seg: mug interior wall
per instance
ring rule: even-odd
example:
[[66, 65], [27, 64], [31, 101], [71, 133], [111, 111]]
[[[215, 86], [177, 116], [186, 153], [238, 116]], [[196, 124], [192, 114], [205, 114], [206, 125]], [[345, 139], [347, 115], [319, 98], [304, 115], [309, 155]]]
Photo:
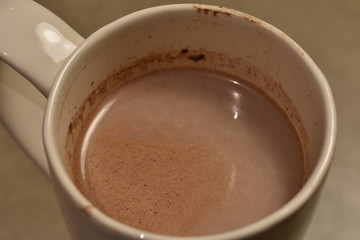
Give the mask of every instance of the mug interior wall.
[[82, 122], [95, 103], [99, 101], [108, 92], [119, 86], [136, 75], [146, 71], [174, 66], [191, 66], [210, 68], [232, 74], [240, 77], [267, 93], [287, 114], [294, 124], [308, 154], [307, 165], [309, 174], [316, 163], [322, 147], [324, 139], [326, 119], [324, 107], [324, 101], [319, 84], [314, 79], [318, 77], [308, 65], [306, 55], [283, 34], [272, 27], [248, 16], [230, 11], [218, 12], [206, 11], [189, 4], [186, 8], [162, 10], [152, 10], [152, 14], [141, 12], [124, 17], [121, 21], [103, 29], [89, 38], [70, 62], [68, 67], [62, 76], [61, 92], [66, 94], [58, 97], [59, 101], [56, 121], [57, 140], [61, 146], [68, 146], [59, 150], [65, 165], [71, 154]]

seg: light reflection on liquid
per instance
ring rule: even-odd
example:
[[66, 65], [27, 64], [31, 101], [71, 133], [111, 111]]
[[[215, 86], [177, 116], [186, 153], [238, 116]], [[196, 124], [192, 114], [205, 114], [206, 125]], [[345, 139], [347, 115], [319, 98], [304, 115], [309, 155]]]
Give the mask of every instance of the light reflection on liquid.
[[98, 124], [112, 105], [114, 103], [115, 99], [110, 101], [98, 112], [98, 113], [94, 118], [93, 120], [87, 129], [87, 130], [84, 137], [80, 155], [81, 157], [80, 161], [81, 171], [82, 178], [85, 180], [85, 164], [87, 155], [87, 151], [92, 135]]
[[232, 108], [233, 114], [233, 118], [236, 119], [240, 116], [244, 115], [243, 114], [243, 112], [241, 110], [241, 105], [242, 95], [238, 92], [234, 91], [232, 94], [233, 98]]

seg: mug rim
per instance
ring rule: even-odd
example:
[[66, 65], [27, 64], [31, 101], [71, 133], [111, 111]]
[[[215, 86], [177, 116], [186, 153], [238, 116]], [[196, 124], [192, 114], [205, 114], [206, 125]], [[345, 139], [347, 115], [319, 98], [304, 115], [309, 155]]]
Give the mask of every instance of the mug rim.
[[[227, 239], [244, 238], [249, 237], [264, 231], [281, 222], [300, 209], [310, 198], [319, 187], [327, 172], [330, 165], [335, 146], [336, 132], [336, 111], [334, 101], [329, 84], [321, 71], [306, 52], [294, 41], [279, 29], [264, 21], [250, 15], [237, 10], [212, 5], [198, 4], [169, 4], [148, 8], [131, 13], [101, 28], [86, 39], [71, 55], [58, 73], [50, 93], [46, 107], [43, 128], [43, 134], [45, 149], [52, 177], [56, 179], [68, 196], [68, 197], [79, 209], [83, 209], [92, 206], [91, 212], [89, 213], [91, 221], [106, 228], [116, 234], [129, 236], [140, 239], [156, 239], [163, 240], [167, 239], [178, 240], [192, 239], [193, 240], [206, 240]], [[186, 237], [171, 236], [152, 233], [131, 227], [119, 222], [104, 214], [90, 203], [80, 192], [76, 187], [67, 172], [59, 154], [54, 132], [51, 130], [54, 128], [55, 106], [57, 102], [57, 97], [62, 91], [62, 83], [66, 77], [67, 69], [76, 64], [77, 58], [97, 43], [108, 36], [124, 22], [140, 18], [145, 15], [156, 15], [164, 11], [193, 11], [195, 7], [211, 11], [221, 12], [250, 21], [269, 31], [278, 38], [279, 38], [300, 56], [315, 76], [325, 103], [326, 127], [323, 147], [317, 163], [310, 176], [304, 185], [296, 195], [284, 205], [273, 213], [256, 222], [240, 228], [222, 233], [202, 236]]]

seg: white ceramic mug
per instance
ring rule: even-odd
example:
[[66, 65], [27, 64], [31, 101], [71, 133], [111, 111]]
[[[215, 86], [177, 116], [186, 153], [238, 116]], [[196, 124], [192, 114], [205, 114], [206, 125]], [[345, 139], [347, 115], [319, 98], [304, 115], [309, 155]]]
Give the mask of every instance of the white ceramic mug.
[[[44, 8], [29, 0], [0, 0], [0, 54], [2, 59], [26, 77], [48, 98], [43, 129], [43, 139], [32, 139], [25, 133], [17, 133], [20, 144], [30, 153], [33, 145], [29, 142], [43, 142], [47, 157], [47, 163], [41, 157], [33, 160], [46, 172], [50, 169], [51, 177], [64, 218], [73, 239], [102, 239], [106, 240], [121, 239], [194, 239], [215, 240], [236, 239], [279, 240], [300, 239], [311, 217], [320, 190], [329, 168], [335, 143], [336, 127], [336, 113], [332, 95], [326, 79], [310, 57], [292, 40], [278, 29], [258, 19], [241, 12], [216, 6], [185, 4], [163, 6], [142, 10], [124, 17], [100, 29], [85, 40], [62, 21]], [[294, 198], [273, 214], [255, 223], [237, 230], [210, 236], [183, 238], [164, 236], [146, 232], [126, 226], [108, 217], [93, 206], [75, 187], [66, 169], [66, 141], [68, 132], [77, 109], [102, 81], [114, 72], [152, 54], [166, 61], [158, 64], [174, 64], [173, 59], [186, 52], [187, 56], [178, 62], [186, 65], [197, 64], [230, 72], [250, 78], [271, 96], [285, 109], [291, 105], [295, 107], [298, 114], [292, 118], [300, 120], [309, 155], [308, 169], [309, 175], [307, 182]], [[273, 81], [265, 81], [269, 75]], [[201, 61], [205, 56], [208, 61]]]

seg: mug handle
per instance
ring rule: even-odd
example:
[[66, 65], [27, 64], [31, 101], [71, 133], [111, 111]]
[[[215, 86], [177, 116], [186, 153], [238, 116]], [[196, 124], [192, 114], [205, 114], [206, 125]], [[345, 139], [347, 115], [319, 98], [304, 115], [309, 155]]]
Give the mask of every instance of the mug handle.
[[50, 176], [43, 143], [42, 132], [42, 124], [45, 108], [46, 98], [50, 92], [53, 81], [58, 71], [64, 62], [84, 39], [61, 19], [51, 12], [37, 3], [30, 0], [0, 0], [0, 59], [16, 70], [34, 85], [41, 94], [21, 80], [4, 80], [0, 74], [0, 121], [34, 162], [48, 177]]

